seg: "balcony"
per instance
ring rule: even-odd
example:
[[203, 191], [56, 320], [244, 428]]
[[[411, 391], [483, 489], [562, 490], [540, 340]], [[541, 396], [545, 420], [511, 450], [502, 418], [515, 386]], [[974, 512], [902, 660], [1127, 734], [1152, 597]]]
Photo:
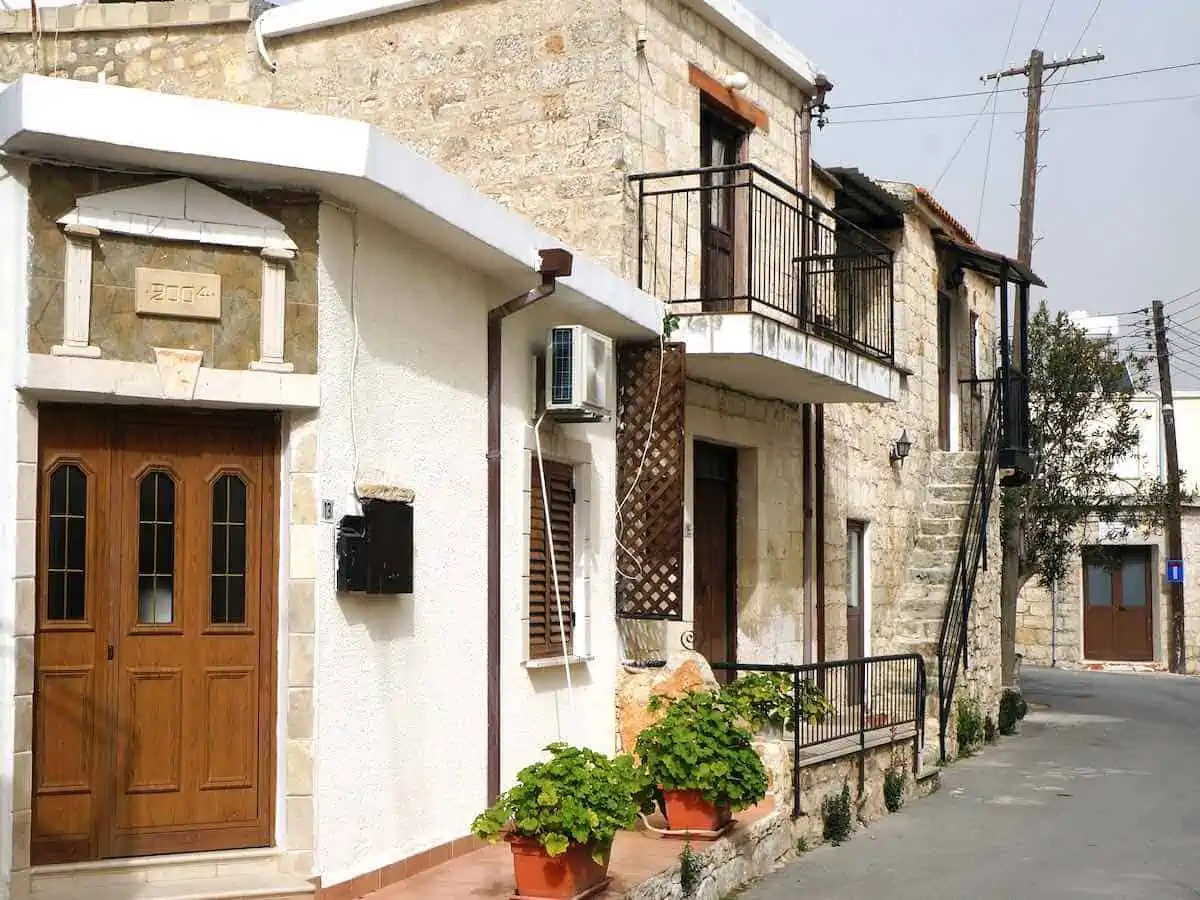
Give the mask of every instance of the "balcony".
[[664, 301], [680, 323], [673, 337], [687, 345], [689, 373], [756, 394], [797, 402], [875, 402], [896, 400], [900, 377], [892, 365], [894, 353], [893, 253], [884, 243], [755, 165], [742, 164], [634, 175], [631, 179], [638, 196], [638, 286]]

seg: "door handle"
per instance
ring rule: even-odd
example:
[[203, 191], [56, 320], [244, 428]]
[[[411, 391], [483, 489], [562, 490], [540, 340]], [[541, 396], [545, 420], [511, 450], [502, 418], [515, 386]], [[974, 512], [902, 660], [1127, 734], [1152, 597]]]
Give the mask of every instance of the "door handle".
[[1118, 611], [1125, 611], [1127, 610], [1126, 606], [1122, 605], [1118, 605], [1117, 607]]
[[111, 644], [107, 644], [106, 655], [107, 660], [112, 661], [114, 658], [114, 646]]

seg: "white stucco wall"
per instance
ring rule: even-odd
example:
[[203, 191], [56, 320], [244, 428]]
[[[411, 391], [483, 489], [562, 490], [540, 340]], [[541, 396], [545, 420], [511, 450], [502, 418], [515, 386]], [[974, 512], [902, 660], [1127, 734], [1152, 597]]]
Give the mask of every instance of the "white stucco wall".
[[[335, 594], [334, 524], [319, 525], [317, 583], [316, 871], [331, 884], [463, 836], [486, 799], [486, 310], [515, 293], [439, 252], [371, 220], [325, 205], [320, 218], [319, 346], [323, 402], [318, 425], [319, 499], [335, 501], [335, 520], [351, 510], [355, 457], [362, 475], [415, 490], [415, 592], [411, 597], [369, 598]], [[564, 323], [552, 297], [505, 322], [503, 446], [502, 778], [504, 786], [550, 742], [562, 738], [612, 751], [616, 642], [612, 611], [612, 503], [587, 503], [590, 537], [581, 567], [588, 578], [592, 661], [572, 666], [575, 720], [571, 721], [562, 667], [528, 670], [523, 666], [527, 429], [532, 407], [532, 351], [543, 343], [547, 326]], [[544, 428], [543, 440], [548, 457], [565, 447], [589, 456], [590, 484], [576, 484], [581, 500], [612, 497], [615, 471], [613, 425]], [[352, 439], [349, 394], [355, 345], [350, 299], [352, 288], [359, 336]]]
[[4, 300], [0, 304], [0, 898], [9, 894], [13, 839], [12, 823], [14, 760], [14, 712], [16, 605], [14, 560], [17, 555], [18, 435], [19, 398], [15, 389], [20, 348], [26, 331], [28, 244], [28, 214], [27, 167], [18, 163], [0, 164], [0, 279]]

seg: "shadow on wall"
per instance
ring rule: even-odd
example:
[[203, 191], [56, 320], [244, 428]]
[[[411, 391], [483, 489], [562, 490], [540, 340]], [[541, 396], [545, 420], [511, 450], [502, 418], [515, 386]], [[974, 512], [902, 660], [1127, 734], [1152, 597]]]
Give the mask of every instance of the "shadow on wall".
[[415, 635], [415, 597], [411, 595], [364, 595], [352, 593], [336, 593], [337, 600], [349, 627], [363, 627], [374, 642], [392, 642], [402, 639], [412, 639]]
[[[336, 263], [327, 258], [323, 261], [333, 288], [357, 328], [359, 376], [365, 358], [425, 380], [437, 382], [443, 389], [483, 397], [486, 387], [486, 373], [482, 357], [470, 360], [474, 346], [482, 350], [485, 344], [489, 287], [499, 303], [504, 292], [471, 273], [469, 268], [362, 213], [339, 216], [350, 233], [341, 254], [332, 247], [342, 240], [326, 242]], [[476, 303], [464, 302], [472, 293], [484, 299]], [[402, 418], [404, 409], [395, 410]]]

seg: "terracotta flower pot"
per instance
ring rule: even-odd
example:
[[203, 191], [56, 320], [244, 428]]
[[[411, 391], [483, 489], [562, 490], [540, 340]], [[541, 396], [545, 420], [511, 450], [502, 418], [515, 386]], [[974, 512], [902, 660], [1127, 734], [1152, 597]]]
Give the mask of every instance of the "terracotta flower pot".
[[513, 835], [509, 840], [512, 854], [517, 896], [547, 900], [566, 900], [587, 896], [606, 881], [609, 859], [606, 853], [603, 863], [597, 863], [592, 857], [591, 846], [573, 844], [562, 854], [552, 858], [537, 840]]
[[669, 828], [674, 831], [716, 832], [730, 821], [732, 813], [728, 807], [718, 807], [706, 800], [699, 790], [664, 790], [665, 812]]

